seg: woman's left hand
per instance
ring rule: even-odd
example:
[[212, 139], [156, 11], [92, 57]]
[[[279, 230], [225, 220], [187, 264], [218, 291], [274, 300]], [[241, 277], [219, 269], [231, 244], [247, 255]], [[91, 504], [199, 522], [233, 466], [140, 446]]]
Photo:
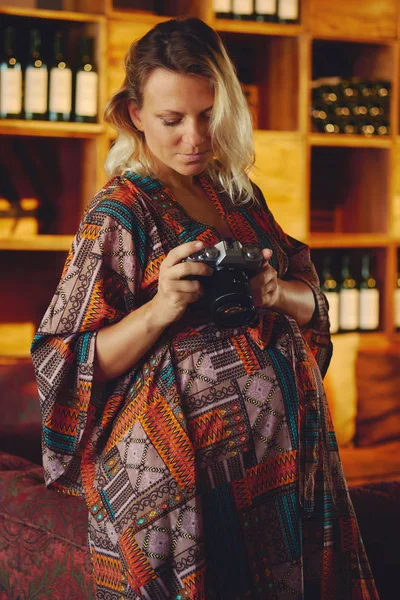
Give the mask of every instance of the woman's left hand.
[[272, 250], [266, 248], [262, 250], [264, 262], [259, 272], [249, 280], [249, 285], [253, 298], [255, 306], [269, 308], [279, 303], [280, 293], [280, 286], [276, 271], [269, 262], [272, 256]]

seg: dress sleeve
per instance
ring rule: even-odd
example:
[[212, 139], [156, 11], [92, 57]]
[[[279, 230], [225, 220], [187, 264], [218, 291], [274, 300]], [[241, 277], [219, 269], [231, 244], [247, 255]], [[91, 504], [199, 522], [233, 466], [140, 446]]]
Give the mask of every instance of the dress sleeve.
[[330, 326], [328, 314], [328, 301], [321, 290], [318, 276], [311, 259], [309, 246], [286, 234], [275, 220], [260, 189], [253, 184], [256, 195], [262, 208], [267, 214], [269, 233], [287, 256], [288, 266], [284, 279], [300, 280], [310, 287], [313, 293], [315, 301], [315, 310], [310, 322], [300, 328], [302, 335], [307, 342], [315, 358], [323, 378], [326, 374], [332, 355], [332, 344], [329, 331]]
[[122, 200], [113, 198], [112, 193], [103, 191], [94, 199], [84, 215], [68, 255], [59, 284], [32, 343], [31, 352], [37, 380], [42, 416], [42, 446], [45, 484], [72, 495], [83, 495], [81, 472], [82, 455], [95, 438], [99, 438], [105, 426], [103, 411], [107, 400], [120, 382], [116, 380], [100, 386], [93, 385], [93, 374], [96, 336], [100, 328], [118, 321], [137, 307], [137, 291], [141, 278], [141, 265], [135, 241], [135, 210]]

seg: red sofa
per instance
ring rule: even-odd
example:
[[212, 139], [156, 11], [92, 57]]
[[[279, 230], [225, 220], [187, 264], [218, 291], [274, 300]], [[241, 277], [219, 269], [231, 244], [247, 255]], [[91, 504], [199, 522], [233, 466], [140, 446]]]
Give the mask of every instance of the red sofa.
[[[63, 495], [45, 488], [41, 464], [41, 427], [36, 385], [31, 362], [27, 360], [16, 363], [0, 364], [0, 513], [0, 600], [91, 600], [95, 598], [87, 540], [87, 513], [83, 499]], [[400, 536], [400, 480], [351, 486], [350, 490], [363, 538], [382, 600], [393, 600], [398, 586], [397, 574], [400, 569], [400, 553], [398, 547]]]

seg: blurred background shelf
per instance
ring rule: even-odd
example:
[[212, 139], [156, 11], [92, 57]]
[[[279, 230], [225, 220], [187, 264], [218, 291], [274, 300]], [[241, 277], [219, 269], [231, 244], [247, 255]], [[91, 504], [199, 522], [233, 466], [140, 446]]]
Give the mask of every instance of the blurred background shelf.
[[0, 135], [37, 136], [41, 137], [92, 138], [104, 133], [105, 129], [103, 124], [97, 123], [49, 122], [51, 121], [32, 121], [12, 119], [0, 119]]
[[60, 251], [65, 252], [69, 250], [72, 242], [73, 236], [65, 235], [36, 235], [38, 236], [24, 237], [0, 237], [0, 250], [29, 251]]

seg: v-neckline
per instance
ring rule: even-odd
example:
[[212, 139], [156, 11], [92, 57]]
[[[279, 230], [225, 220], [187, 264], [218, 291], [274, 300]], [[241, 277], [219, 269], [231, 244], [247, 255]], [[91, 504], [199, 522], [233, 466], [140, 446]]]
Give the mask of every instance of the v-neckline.
[[[220, 215], [230, 231], [230, 237], [235, 237], [225, 209], [209, 179], [203, 174], [196, 176], [196, 177], [202, 188], [203, 192], [207, 195], [218, 214]], [[167, 194], [170, 199], [179, 209], [186, 219], [194, 223], [204, 229], [212, 231], [218, 239], [220, 241], [227, 238], [213, 225], [204, 222], [192, 216], [186, 209], [177, 199], [171, 189], [163, 184], [160, 180], [155, 177], [162, 187], [162, 190]]]

